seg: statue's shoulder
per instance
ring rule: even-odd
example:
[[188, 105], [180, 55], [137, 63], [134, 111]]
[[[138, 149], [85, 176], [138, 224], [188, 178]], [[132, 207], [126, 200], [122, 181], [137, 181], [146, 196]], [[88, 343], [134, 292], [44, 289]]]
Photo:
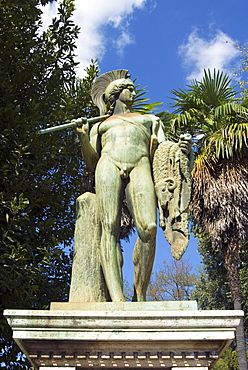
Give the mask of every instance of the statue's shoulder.
[[127, 117], [140, 118], [144, 118], [150, 121], [155, 122], [160, 120], [159, 117], [158, 117], [153, 114], [143, 114], [136, 112], [138, 113], [134, 112], [131, 112], [133, 113], [126, 113]]
[[160, 118], [153, 114], [146, 114], [144, 115], [152, 121], [152, 122], [156, 122], [160, 121]]
[[90, 132], [90, 133], [94, 135], [95, 134], [98, 132], [98, 128], [101, 123], [102, 122], [98, 122], [93, 125], [92, 126]]

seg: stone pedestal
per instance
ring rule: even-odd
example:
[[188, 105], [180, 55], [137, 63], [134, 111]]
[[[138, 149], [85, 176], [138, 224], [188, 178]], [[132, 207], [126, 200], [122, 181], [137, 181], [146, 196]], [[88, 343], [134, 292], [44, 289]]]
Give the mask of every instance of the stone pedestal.
[[243, 311], [197, 311], [195, 302], [166, 302], [114, 303], [101, 302], [97, 303], [53, 303], [50, 311], [32, 310], [6, 310], [4, 314], [13, 330], [13, 336], [16, 342], [31, 361], [35, 369], [45, 370], [56, 369], [65, 369], [70, 370], [88, 368], [129, 368], [130, 370], [135, 368], [172, 369], [176, 368], [178, 370], [194, 368], [201, 370], [206, 370], [210, 368], [234, 339], [235, 331], [243, 314]]

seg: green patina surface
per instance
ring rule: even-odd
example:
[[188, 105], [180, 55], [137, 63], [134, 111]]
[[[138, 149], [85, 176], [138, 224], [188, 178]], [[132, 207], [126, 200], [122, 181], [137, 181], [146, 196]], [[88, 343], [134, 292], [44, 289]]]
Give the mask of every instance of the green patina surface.
[[[160, 224], [164, 231], [166, 237], [172, 247], [172, 255], [179, 260], [188, 245], [187, 209], [190, 195], [191, 137], [186, 135], [182, 136], [178, 144], [172, 143], [165, 140], [162, 123], [158, 117], [150, 114], [142, 115], [130, 111], [135, 95], [134, 83], [128, 78], [127, 70], [119, 70], [106, 73], [98, 78], [93, 85], [92, 92], [93, 100], [100, 110], [100, 115], [109, 114], [108, 118], [95, 124], [90, 131], [88, 122], [78, 124], [77, 131], [81, 145], [83, 158], [89, 170], [95, 173], [95, 180], [96, 196], [88, 194], [78, 200], [78, 210], [75, 238], [75, 253], [70, 300], [75, 302], [79, 294], [83, 301], [99, 301], [108, 300], [108, 293], [98, 294], [104, 291], [103, 285], [107, 288], [110, 298], [114, 302], [125, 301], [123, 290], [122, 267], [123, 263], [119, 240], [121, 224], [121, 213], [122, 203], [125, 195], [128, 208], [134, 220], [138, 236], [133, 252], [134, 274], [134, 301], [145, 301], [147, 288], [152, 270], [155, 252], [157, 224], [156, 214], [157, 202], [160, 210]], [[83, 277], [80, 268], [80, 259], [89, 260], [84, 268]], [[94, 279], [95, 274], [100, 274], [99, 283], [91, 283]], [[86, 291], [90, 287], [91, 292], [83, 297], [80, 291]], [[85, 198], [90, 197], [92, 205], [88, 206]], [[92, 214], [95, 220], [92, 223]], [[154, 169], [154, 181], [152, 169]]]

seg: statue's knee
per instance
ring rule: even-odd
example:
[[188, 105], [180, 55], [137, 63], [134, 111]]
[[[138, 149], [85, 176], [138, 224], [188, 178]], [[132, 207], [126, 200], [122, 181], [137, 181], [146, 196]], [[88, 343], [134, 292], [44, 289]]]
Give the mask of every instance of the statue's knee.
[[139, 230], [137, 230], [140, 238], [143, 242], [147, 242], [153, 239], [156, 235], [157, 230], [157, 226], [156, 223], [149, 223], [143, 228]]
[[148, 223], [147, 229], [147, 233], [151, 236], [155, 236], [157, 231], [157, 227], [156, 223], [150, 223], [149, 225]]

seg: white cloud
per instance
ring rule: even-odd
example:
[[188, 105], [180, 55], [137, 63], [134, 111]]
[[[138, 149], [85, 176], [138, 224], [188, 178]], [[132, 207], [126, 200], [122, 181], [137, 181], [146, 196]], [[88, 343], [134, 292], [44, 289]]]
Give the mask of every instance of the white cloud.
[[58, 3], [54, 1], [55, 2], [49, 3], [45, 6], [41, 6], [40, 4], [40, 9], [41, 9], [43, 13], [42, 16], [42, 23], [41, 31], [46, 30], [49, 25], [51, 24], [52, 18], [54, 18], [55, 17], [57, 13]]
[[132, 34], [128, 32], [128, 27], [123, 27], [121, 31], [120, 36], [116, 42], [114, 44], [116, 45], [117, 51], [120, 56], [122, 56], [124, 51], [124, 48], [128, 45], [135, 43], [134, 38]]
[[[100, 60], [104, 55], [106, 51], [106, 47], [109, 42], [116, 47], [117, 51], [121, 54], [126, 46], [134, 42], [134, 38], [129, 29], [129, 24], [128, 20], [136, 8], [143, 8], [147, 0], [75, 0], [75, 5], [76, 9], [74, 13], [74, 22], [81, 27], [80, 34], [77, 43], [77, 53], [80, 64], [78, 71], [79, 76], [83, 76], [85, 67], [90, 64], [90, 60], [96, 58]], [[57, 8], [56, 2], [43, 7], [43, 28], [46, 28], [49, 24], [52, 17], [56, 16]], [[104, 30], [104, 26], [109, 26], [113, 28], [113, 32], [116, 36], [115, 39], [107, 39]]]
[[212, 39], [207, 40], [198, 36], [197, 30], [194, 30], [189, 36], [187, 42], [179, 47], [179, 54], [183, 59], [183, 63], [189, 72], [187, 79], [188, 81], [195, 79], [200, 80], [203, 75], [203, 69], [208, 69], [212, 70], [215, 68], [223, 71], [226, 73], [231, 73], [231, 63], [239, 54], [239, 53], [236, 47], [237, 41], [234, 40], [226, 34], [219, 30], [216, 31], [216, 35]]

